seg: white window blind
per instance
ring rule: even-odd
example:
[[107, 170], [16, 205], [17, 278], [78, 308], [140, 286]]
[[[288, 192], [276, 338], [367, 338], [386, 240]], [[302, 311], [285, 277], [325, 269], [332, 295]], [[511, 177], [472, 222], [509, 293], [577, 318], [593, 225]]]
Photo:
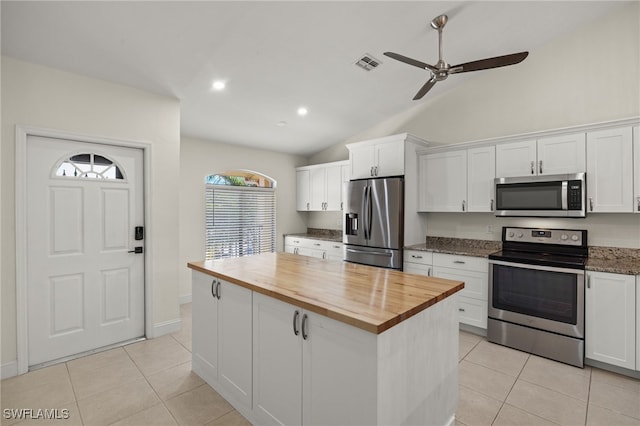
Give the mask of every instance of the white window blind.
[[275, 236], [275, 190], [271, 188], [264, 188], [212, 185], [206, 185], [205, 206], [206, 231], [205, 240], [205, 256], [206, 260], [237, 257], [266, 252], [275, 252], [276, 243]]

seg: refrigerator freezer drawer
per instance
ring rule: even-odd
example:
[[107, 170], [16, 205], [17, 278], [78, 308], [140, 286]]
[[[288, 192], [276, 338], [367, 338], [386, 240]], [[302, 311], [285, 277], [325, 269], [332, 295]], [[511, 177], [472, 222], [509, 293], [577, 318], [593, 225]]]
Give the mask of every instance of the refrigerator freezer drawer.
[[345, 261], [386, 268], [402, 270], [402, 250], [370, 248], [361, 246], [346, 245], [345, 252]]

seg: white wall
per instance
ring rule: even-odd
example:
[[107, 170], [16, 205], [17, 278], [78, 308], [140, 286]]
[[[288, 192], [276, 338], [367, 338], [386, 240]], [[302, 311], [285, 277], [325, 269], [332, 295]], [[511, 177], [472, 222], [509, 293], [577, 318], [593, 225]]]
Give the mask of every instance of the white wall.
[[[432, 142], [451, 143], [479, 140], [640, 116], [640, 2], [634, 2], [615, 9], [611, 14], [578, 29], [534, 51], [520, 64], [510, 67], [478, 72], [476, 76], [438, 97], [427, 96], [414, 107], [338, 144], [310, 157], [310, 164], [348, 159], [345, 143], [407, 132]], [[638, 227], [640, 215], [589, 215], [595, 218], [579, 222], [568, 222], [568, 227], [579, 227], [582, 222], [590, 229], [590, 244], [638, 247]], [[484, 225], [489, 222], [501, 227], [501, 222], [487, 220], [484, 215], [446, 215], [426, 214], [428, 235], [449, 236], [466, 236], [471, 238], [498, 239], [486, 234]], [[605, 230], [609, 223], [621, 224], [616, 234], [609, 236]], [[451, 76], [449, 80], [437, 84], [445, 85], [457, 77]], [[315, 221], [309, 220], [309, 227], [315, 227]]]
[[179, 319], [178, 290], [178, 199], [180, 140], [180, 106], [178, 100], [9, 58], [2, 56], [1, 73], [2, 110], [1, 133], [2, 232], [1, 251], [2, 340], [1, 361], [3, 365], [16, 360], [15, 211], [14, 195], [15, 131], [16, 124], [55, 129], [73, 133], [113, 139], [144, 141], [152, 143], [150, 198], [153, 223], [146, 225], [152, 232], [147, 234], [150, 251], [153, 255], [147, 276], [153, 287], [153, 325]]
[[296, 208], [296, 178], [295, 167], [306, 165], [306, 158], [292, 155], [242, 147], [187, 137], [182, 137], [180, 155], [181, 159], [180, 186], [180, 245], [179, 268], [180, 279], [179, 292], [184, 301], [191, 293], [191, 270], [186, 267], [188, 262], [204, 260], [204, 206], [205, 176], [235, 169], [243, 169], [255, 171], [273, 179], [277, 182], [276, 193], [276, 213], [277, 251], [283, 251], [283, 234], [306, 232], [305, 213], [297, 213]]

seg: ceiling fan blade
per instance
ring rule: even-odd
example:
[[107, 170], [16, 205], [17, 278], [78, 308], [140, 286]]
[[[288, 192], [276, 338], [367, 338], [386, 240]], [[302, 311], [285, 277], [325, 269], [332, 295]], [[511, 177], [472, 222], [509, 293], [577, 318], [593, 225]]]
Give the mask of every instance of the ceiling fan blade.
[[420, 99], [435, 85], [436, 81], [435, 77], [433, 77], [424, 84], [414, 97], [413, 100], [418, 100]]
[[518, 53], [501, 56], [479, 60], [461, 64], [450, 67], [448, 73], [450, 74], [474, 71], [501, 67], [516, 64], [521, 62], [528, 56], [528, 52], [520, 52]]
[[416, 67], [429, 70], [436, 72], [439, 70], [435, 67], [426, 63], [417, 60], [392, 52], [383, 52], [384, 55], [397, 60]]

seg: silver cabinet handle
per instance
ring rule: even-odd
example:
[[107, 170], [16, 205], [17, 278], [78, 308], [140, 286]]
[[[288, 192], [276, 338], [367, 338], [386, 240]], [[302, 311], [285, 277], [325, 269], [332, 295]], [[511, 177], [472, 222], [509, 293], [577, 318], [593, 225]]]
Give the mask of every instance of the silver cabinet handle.
[[216, 280], [214, 279], [211, 284], [211, 293], [213, 298], [216, 298], [215, 290]]
[[422, 259], [423, 257], [419, 255], [411, 255], [412, 258], [418, 259]]
[[323, 251], [322, 259], [326, 259], [326, 251]]
[[591, 197], [589, 197], [590, 211], [593, 211], [594, 206], [593, 203], [593, 198]]
[[375, 172], [375, 176], [378, 176], [378, 166], [375, 166], [374, 168]]
[[370, 176], [374, 176], [374, 168], [372, 165], [370, 171]]
[[297, 327], [297, 322], [299, 315], [299, 311], [297, 310], [295, 310], [293, 317], [293, 331], [296, 336], [299, 334], [299, 331]]
[[307, 329], [307, 321], [308, 317], [307, 314], [303, 314], [302, 322], [301, 326], [302, 336], [304, 340], [307, 340], [308, 336]]
[[307, 202], [307, 210], [311, 209], [310, 208], [310, 204], [311, 203]]
[[531, 173], [532, 175], [535, 174], [534, 165], [534, 161], [531, 161]]
[[465, 209], [465, 200], [463, 200], [462, 203], [462, 210], [464, 213]]
[[637, 197], [637, 211], [640, 212], [640, 197]]
[[586, 278], [587, 288], [591, 288], [590, 283], [590, 276], [587, 274], [585, 278]]
[[491, 199], [490, 202], [490, 210], [493, 211], [494, 209], [494, 199]]
[[341, 202], [340, 205], [340, 209], [342, 212], [343, 208], [343, 202]]
[[429, 267], [427, 272], [427, 276], [431, 276], [432, 269], [433, 268]]
[[456, 260], [454, 261], [453, 262], [453, 263], [458, 264], [463, 264], [467, 263], [464, 261]]
[[462, 308], [457, 309], [461, 312], [465, 312], [465, 310], [466, 309]]
[[216, 289], [216, 296], [218, 300], [221, 298], [221, 283], [218, 279]]
[[314, 243], [315, 246], [319, 246], [322, 244], [318, 243]]
[[539, 174], [543, 174], [543, 170], [542, 165], [543, 161], [541, 160], [539, 160]]
[[338, 249], [342, 247], [338, 245], [337, 245], [335, 245], [331, 247]]

